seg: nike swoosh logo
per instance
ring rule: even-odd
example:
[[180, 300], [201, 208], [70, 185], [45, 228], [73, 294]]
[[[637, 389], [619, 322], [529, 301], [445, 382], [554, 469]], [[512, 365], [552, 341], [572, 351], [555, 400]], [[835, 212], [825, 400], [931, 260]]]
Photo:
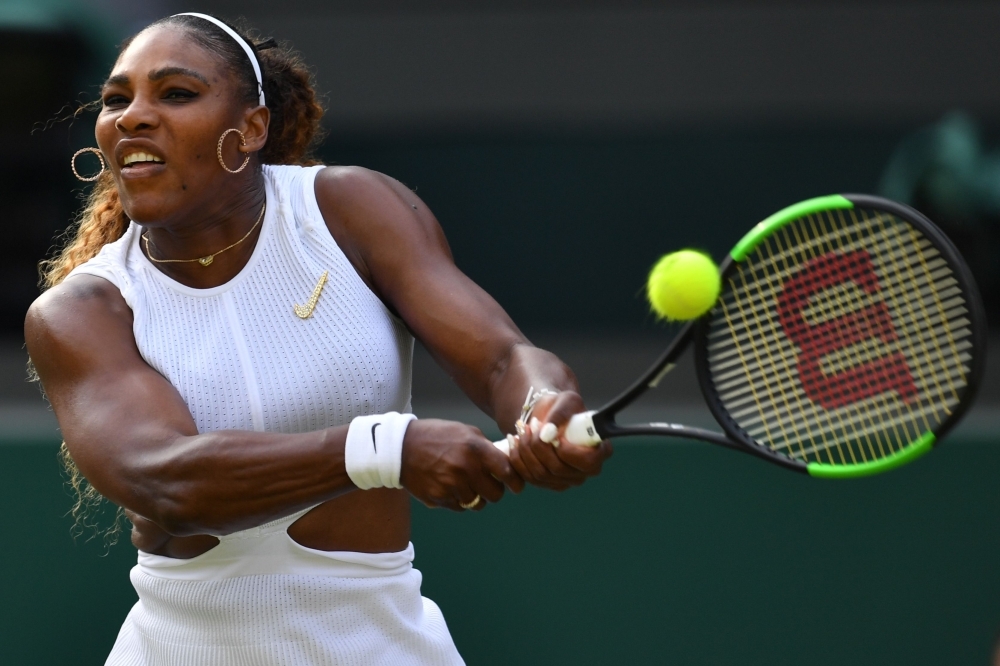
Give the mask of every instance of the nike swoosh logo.
[[312, 316], [324, 287], [328, 278], [328, 271], [324, 271], [320, 277], [309, 299], [304, 306], [293, 304], [293, 310], [296, 316], [302, 319], [306, 319]]
[[377, 447], [375, 433], [376, 428], [380, 425], [382, 424], [380, 423], [375, 423], [372, 427], [371, 432], [373, 444], [373, 448], [377, 454]]

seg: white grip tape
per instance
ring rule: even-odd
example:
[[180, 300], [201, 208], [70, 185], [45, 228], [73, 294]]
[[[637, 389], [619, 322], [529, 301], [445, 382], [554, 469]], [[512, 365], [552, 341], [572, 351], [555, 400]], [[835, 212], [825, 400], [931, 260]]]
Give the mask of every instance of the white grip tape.
[[503, 453], [508, 456], [510, 455], [511, 445], [511, 441], [510, 441], [513, 437], [513, 435], [507, 435], [509, 436], [505, 439], [493, 442], [494, 446], [498, 449]]
[[596, 411], [589, 411], [587, 412], [579, 413], [572, 416], [565, 429], [564, 436], [570, 443], [585, 446], [595, 446], [601, 442], [601, 437], [597, 432], [592, 418]]
[[[596, 411], [589, 411], [573, 415], [565, 428], [563, 435], [570, 443], [583, 446], [595, 446], [601, 442], [601, 437], [597, 432], [592, 418]], [[494, 442], [494, 446], [507, 455], [509, 455], [512, 443], [513, 436], [509, 434], [506, 439]]]
[[384, 414], [355, 417], [350, 424], [345, 445], [345, 468], [350, 479], [361, 490], [376, 488], [402, 488], [399, 481], [403, 440], [409, 423], [417, 418], [412, 414], [400, 414], [395, 411]]

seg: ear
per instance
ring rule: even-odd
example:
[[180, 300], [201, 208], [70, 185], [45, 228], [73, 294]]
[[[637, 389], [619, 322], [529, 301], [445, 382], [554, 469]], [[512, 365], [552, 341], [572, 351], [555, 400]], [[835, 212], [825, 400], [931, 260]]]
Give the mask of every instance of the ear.
[[247, 111], [244, 119], [245, 127], [244, 133], [246, 140], [246, 144], [239, 146], [239, 150], [244, 153], [253, 153], [259, 151], [265, 146], [268, 136], [268, 130], [270, 115], [269, 109], [265, 106], [258, 106]]

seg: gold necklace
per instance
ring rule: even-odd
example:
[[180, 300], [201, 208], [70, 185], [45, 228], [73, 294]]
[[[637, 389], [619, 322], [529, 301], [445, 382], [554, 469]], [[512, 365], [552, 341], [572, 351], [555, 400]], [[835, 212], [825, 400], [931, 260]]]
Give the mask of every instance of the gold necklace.
[[146, 234], [141, 235], [145, 244], [147, 257], [152, 261], [158, 263], [188, 263], [197, 262], [201, 265], [206, 267], [212, 264], [215, 257], [224, 252], [235, 247], [247, 239], [260, 224], [266, 211], [266, 201], [255, 223], [243, 238], [215, 253], [194, 259], [157, 259], [153, 257], [150, 251], [150, 241]]

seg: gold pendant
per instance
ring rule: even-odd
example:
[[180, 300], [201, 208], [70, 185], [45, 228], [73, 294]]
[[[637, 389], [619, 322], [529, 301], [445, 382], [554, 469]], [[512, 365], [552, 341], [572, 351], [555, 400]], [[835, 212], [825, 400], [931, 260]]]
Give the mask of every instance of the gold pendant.
[[302, 306], [293, 303], [293, 310], [295, 315], [301, 319], [307, 319], [312, 315], [328, 277], [328, 271], [324, 271], [320, 277], [306, 305]]
[[214, 255], [210, 255], [205, 257], [200, 258], [197, 260], [199, 264], [206, 267], [212, 264], [214, 260]]

